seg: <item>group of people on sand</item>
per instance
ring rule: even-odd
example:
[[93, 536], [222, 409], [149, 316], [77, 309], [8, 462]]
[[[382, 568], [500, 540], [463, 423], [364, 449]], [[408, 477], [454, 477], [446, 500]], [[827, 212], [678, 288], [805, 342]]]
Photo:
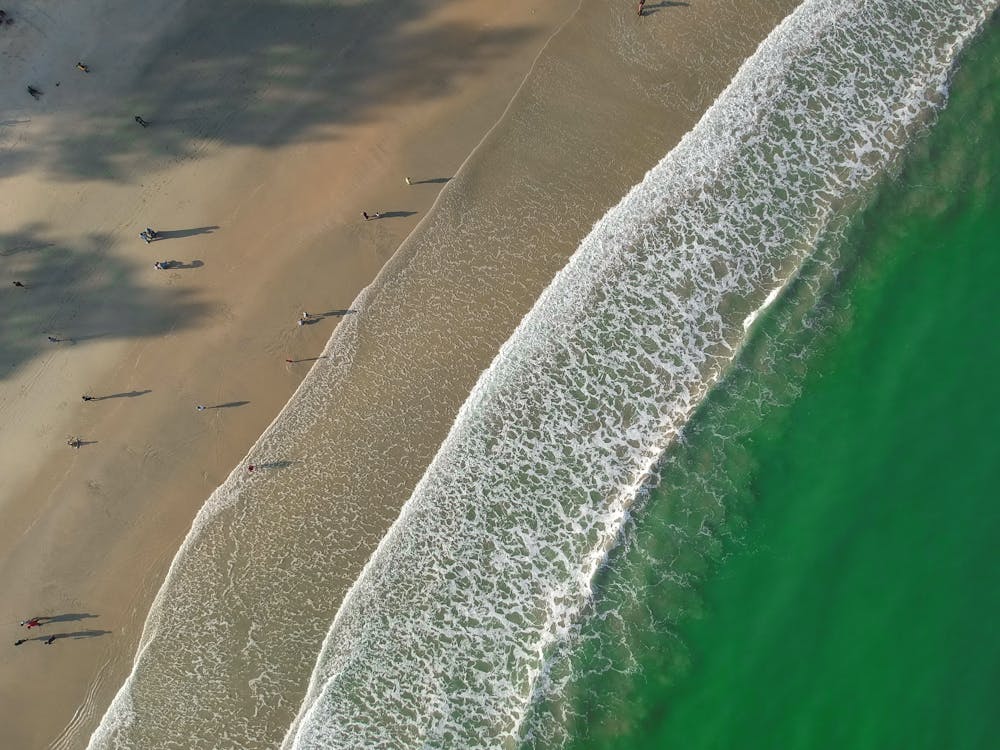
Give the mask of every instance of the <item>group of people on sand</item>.
[[[43, 625], [43, 620], [48, 621], [52, 618], [40, 617], [33, 617], [20, 622], [20, 626], [25, 627], [29, 630], [35, 627], [39, 627]], [[45, 645], [51, 645], [56, 639], [57, 635], [51, 635], [44, 640]], [[29, 639], [21, 638], [15, 641], [14, 645], [17, 646], [21, 645]]]

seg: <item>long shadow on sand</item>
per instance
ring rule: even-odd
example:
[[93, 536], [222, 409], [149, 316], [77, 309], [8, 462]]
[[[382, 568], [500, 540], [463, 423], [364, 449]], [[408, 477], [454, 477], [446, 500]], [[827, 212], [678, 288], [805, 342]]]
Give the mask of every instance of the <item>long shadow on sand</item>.
[[341, 317], [359, 312], [355, 309], [337, 309], [318, 314], [315, 316], [320, 318], [333, 317]]
[[92, 398], [95, 401], [101, 401], [110, 399], [125, 398], [135, 398], [152, 392], [151, 388], [143, 390], [136, 390], [106, 395]]
[[33, 641], [40, 641], [44, 642], [50, 639], [54, 641], [69, 639], [78, 639], [98, 637], [109, 634], [113, 631], [106, 630], [99, 630], [94, 629], [63, 633], [45, 634], [24, 640]]
[[89, 613], [64, 613], [56, 615], [39, 617], [42, 626], [54, 623], [73, 622], [99, 617], [98, 615]]
[[218, 225], [175, 230], [156, 230], [156, 238], [154, 241], [177, 239], [206, 234], [210, 234], [219, 229]]
[[691, 3], [678, 1], [664, 0], [664, 1], [654, 4], [645, 5], [641, 16], [650, 16], [663, 9], [674, 7], [689, 7]]
[[299, 462], [292, 460], [276, 460], [263, 463], [256, 464], [255, 467], [258, 470], [275, 470], [287, 468]]

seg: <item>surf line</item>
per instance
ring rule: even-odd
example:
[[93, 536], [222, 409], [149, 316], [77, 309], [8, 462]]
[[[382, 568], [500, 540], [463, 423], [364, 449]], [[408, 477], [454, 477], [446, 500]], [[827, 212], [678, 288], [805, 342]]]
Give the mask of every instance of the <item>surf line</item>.
[[[691, 191], [704, 190], [706, 177], [722, 174], [732, 181], [745, 174], [746, 160], [734, 169], [729, 159], [742, 155], [758, 166], [771, 155], [753, 151], [755, 134], [763, 129], [758, 117], [767, 115], [766, 96], [782, 86], [791, 91], [801, 71], [794, 66], [815, 60], [817, 44], [827, 57], [811, 73], [819, 75], [845, 51], [844, 34], [874, 35], [874, 42], [899, 68], [895, 77], [883, 82], [878, 68], [871, 69], [873, 85], [883, 84], [882, 96], [907, 95], [897, 108], [864, 107], [872, 92], [841, 102], [839, 93], [817, 87], [816, 92], [830, 97], [820, 103], [841, 106], [832, 110], [849, 126], [846, 140], [829, 144], [831, 151], [812, 153], [806, 143], [779, 144], [790, 152], [783, 155], [801, 206], [788, 206], [766, 194], [759, 197], [759, 205], [771, 207], [792, 234], [775, 238], [767, 233], [776, 227], [764, 221], [753, 241], [738, 245], [738, 253], [713, 256], [726, 269], [717, 273], [715, 289], [698, 284], [711, 277], [708, 261], [699, 261], [705, 246], [691, 247], [677, 276], [702, 296], [687, 306], [656, 308], [669, 318], [681, 337], [666, 344], [702, 334], [697, 323], [720, 313], [707, 302], [723, 300], [719, 289], [740, 291], [748, 313], [704, 340], [718, 353], [695, 347], [680, 351], [701, 358], [692, 363], [666, 346], [644, 359], [680, 379], [677, 393], [666, 399], [668, 409], [649, 418], [645, 442], [629, 462], [631, 480], [618, 483], [616, 493], [601, 495], [606, 506], [587, 519], [592, 540], [573, 569], [552, 568], [553, 573], [574, 573], [567, 579], [552, 579], [545, 595], [544, 622], [528, 633], [534, 639], [524, 647], [538, 658], [524, 658], [516, 685], [497, 686], [497, 692], [513, 699], [518, 694], [517, 706], [490, 705], [506, 712], [503, 727], [490, 727], [511, 739], [521, 734], [526, 711], [538, 694], [539, 682], [548, 668], [545, 655], [552, 643], [566, 637], [607, 551], [619, 536], [629, 508], [665, 447], [738, 351], [755, 314], [776, 298], [828, 225], [832, 206], [864, 190], [900, 155], [908, 139], [916, 133], [926, 111], [943, 104], [926, 94], [943, 87], [956, 53], [981, 26], [988, 14], [985, 6], [972, 6], [964, 18], [953, 15], [941, 56], [940, 38], [928, 39], [912, 59], [904, 55], [914, 36], [906, 23], [928, 4], [912, 3], [903, 8], [899, 25], [885, 24], [886, 38], [877, 36], [882, 29], [863, 25], [872, 19], [893, 17], [892, 8], [876, 2], [861, 4], [868, 14], [851, 18], [841, 5], [820, 0], [805, 3], [773, 32], [695, 129], [599, 224], [539, 300], [477, 384], [432, 463], [396, 521], [341, 604], [325, 640], [299, 714], [285, 738], [284, 747], [298, 747], [321, 738], [336, 744], [335, 735], [348, 726], [365, 730], [363, 715], [337, 715], [349, 706], [337, 703], [337, 683], [344, 679], [361, 691], [378, 686], [378, 676], [371, 677], [372, 658], [403, 668], [398, 659], [430, 632], [419, 628], [433, 627], [433, 613], [443, 612], [441, 603], [427, 600], [432, 615], [425, 617], [402, 610], [404, 603], [393, 600], [392, 581], [396, 575], [422, 576], [421, 560], [403, 554], [409, 549], [433, 556], [437, 552], [420, 534], [436, 535], [432, 515], [466, 506], [441, 504], [457, 497], [447, 482], [467, 483], [476, 450], [509, 450], [508, 446], [485, 440], [476, 433], [477, 424], [499, 415], [506, 404], [521, 404], [514, 395], [501, 393], [543, 380], [546, 384], [586, 390], [587, 384], [538, 367], [542, 362], [593, 371], [603, 364], [605, 375], [628, 359], [615, 352], [576, 351], [566, 340], [569, 329], [615, 307], [604, 303], [611, 294], [635, 289], [635, 283], [657, 271], [679, 271], [655, 262], [664, 256], [647, 242], [651, 237], [662, 239], [661, 246], [680, 253], [673, 238], [701, 214], [706, 202]], [[398, 651], [366, 632], [361, 614], [389, 614], [410, 617], [395, 635], [405, 639], [405, 646]], [[433, 711], [409, 726], [417, 731], [429, 724], [455, 726], [446, 695], [428, 694], [423, 704], [402, 706], [408, 711]], [[861, 132], [869, 139], [864, 144], [876, 158], [860, 160], [853, 139]], [[736, 225], [753, 217], [753, 212], [734, 205]], [[615, 288], [605, 275], [630, 263]], [[449, 542], [447, 551], [468, 552], [460, 535]], [[512, 467], [493, 467], [490, 480], [503, 478]], [[642, 299], [631, 308], [633, 321], [642, 320]], [[588, 424], [588, 415], [573, 414], [573, 426]], [[787, 256], [788, 238], [794, 236], [796, 249], [790, 262]], [[486, 634], [514, 641], [508, 633], [490, 631]], [[636, 382], [642, 382], [644, 373], [626, 372]], [[808, 120], [810, 108], [805, 105], [798, 114]], [[444, 557], [436, 557], [429, 565], [448, 563]], [[502, 562], [514, 566], [519, 562], [508, 556]], [[604, 438], [610, 433], [598, 429], [592, 434]], [[629, 397], [629, 392], [616, 391], [610, 395]], [[442, 669], [458, 662], [434, 663]], [[665, 294], [667, 301], [678, 302], [681, 298]], [[561, 321], [558, 332], [551, 325], [553, 319]], [[531, 443], [531, 449], [545, 449], [541, 443]], [[587, 439], [573, 445], [587, 448]], [[380, 713], [393, 707], [381, 703]], [[559, 404], [574, 405], [570, 397]], [[901, 81], [912, 85], [892, 88]], [[542, 537], [526, 537], [533, 544]], [[811, 161], [801, 156], [823, 157]], [[410, 610], [421, 608], [411, 601]], [[820, 114], [832, 113], [819, 107]]]

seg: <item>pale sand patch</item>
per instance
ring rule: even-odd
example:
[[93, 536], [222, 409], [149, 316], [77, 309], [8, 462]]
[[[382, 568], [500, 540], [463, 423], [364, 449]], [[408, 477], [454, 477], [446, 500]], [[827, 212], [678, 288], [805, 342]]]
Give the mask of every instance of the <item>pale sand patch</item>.
[[[28, 615], [76, 615], [30, 633], [79, 635], [47, 646], [35, 641], [0, 651], [0, 724], [4, 747], [45, 747], [71, 725], [61, 746], [81, 746], [128, 671], [147, 608], [195, 512], [278, 411], [310, 366], [284, 362], [318, 354], [339, 317], [299, 328], [298, 313], [345, 309], [422, 216], [444, 183], [403, 184], [404, 174], [419, 179], [448, 178], [501, 113], [545, 40], [575, 6], [575, 0], [435, 3], [189, 3], [173, 0], [84, 4], [50, 1], [4, 5], [15, 23], [1, 28], [0, 130], [0, 457], [2, 623], [9, 643], [26, 635], [16, 623]], [[148, 224], [170, 236], [147, 247], [136, 234]], [[366, 225], [361, 210], [398, 212], [397, 216]], [[154, 260], [176, 260], [193, 267], [156, 271]], [[64, 444], [71, 434], [86, 443], [77, 450]], [[195, 405], [239, 404], [199, 413]], [[131, 119], [136, 113], [152, 123], [144, 130]], [[27, 94], [27, 84], [44, 92], [37, 101]], [[76, 341], [50, 345], [46, 334]], [[83, 393], [106, 398], [82, 404]]]

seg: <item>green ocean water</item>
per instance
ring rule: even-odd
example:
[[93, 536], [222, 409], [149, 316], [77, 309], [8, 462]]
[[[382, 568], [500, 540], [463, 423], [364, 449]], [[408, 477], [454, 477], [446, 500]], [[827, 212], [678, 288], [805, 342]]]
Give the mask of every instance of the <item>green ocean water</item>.
[[[538, 705], [538, 714], [569, 728], [571, 748], [988, 748], [1000, 742], [1000, 438], [1000, 91], [1000, 30], [995, 22], [966, 54], [952, 84], [949, 105], [865, 210], [848, 220], [838, 241], [830, 243], [759, 323], [732, 373], [712, 392], [666, 460], [660, 485], [641, 508], [626, 544], [613, 555], [597, 587], [594, 609], [572, 653], [552, 671], [558, 695]], [[546, 746], [545, 718], [536, 720], [532, 746]]]

